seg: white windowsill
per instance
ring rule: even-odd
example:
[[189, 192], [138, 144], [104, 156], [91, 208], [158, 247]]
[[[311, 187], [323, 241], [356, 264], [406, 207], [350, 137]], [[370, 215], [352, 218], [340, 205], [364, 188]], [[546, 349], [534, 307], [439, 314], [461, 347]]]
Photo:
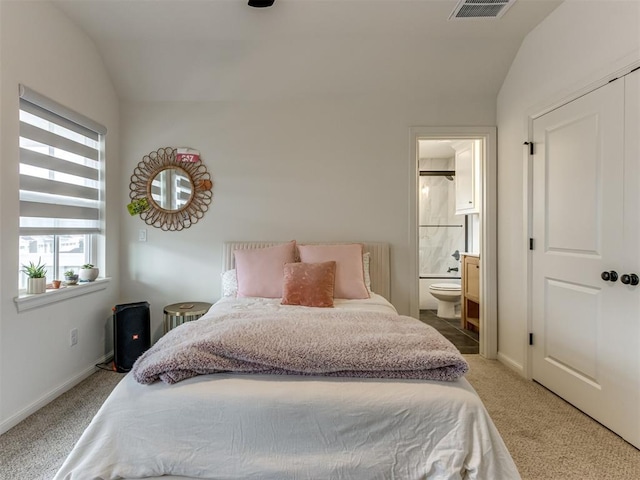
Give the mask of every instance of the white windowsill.
[[76, 297], [87, 294], [106, 289], [111, 277], [97, 279], [93, 282], [80, 283], [76, 285], [63, 287], [58, 289], [48, 289], [44, 294], [27, 294], [23, 293], [13, 299], [19, 312], [20, 312]]

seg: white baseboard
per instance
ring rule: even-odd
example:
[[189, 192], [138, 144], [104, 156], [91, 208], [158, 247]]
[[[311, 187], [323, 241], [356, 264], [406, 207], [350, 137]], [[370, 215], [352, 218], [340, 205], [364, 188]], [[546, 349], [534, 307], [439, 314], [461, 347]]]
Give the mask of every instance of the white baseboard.
[[104, 363], [109, 359], [113, 357], [113, 352], [110, 352], [99, 359], [93, 364], [58, 387], [49, 392], [33, 403], [24, 408], [1, 423], [0, 424], [0, 434], [4, 433], [55, 399], [87, 378], [97, 370], [96, 364]]
[[500, 352], [498, 352], [497, 356], [497, 360], [504, 365], [511, 369], [515, 371], [522, 376], [525, 376], [524, 370], [524, 366], [518, 363], [509, 357]]

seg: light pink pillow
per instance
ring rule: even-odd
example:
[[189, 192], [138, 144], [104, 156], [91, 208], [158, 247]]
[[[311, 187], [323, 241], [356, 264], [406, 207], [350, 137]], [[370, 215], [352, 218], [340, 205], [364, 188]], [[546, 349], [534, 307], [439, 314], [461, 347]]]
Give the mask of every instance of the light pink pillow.
[[284, 279], [282, 305], [299, 305], [313, 307], [333, 307], [334, 285], [335, 281], [336, 261], [316, 263], [289, 263], [284, 265]]
[[363, 248], [362, 244], [337, 244], [335, 245], [298, 245], [298, 249], [301, 262], [310, 263], [317, 263], [331, 261], [336, 261], [336, 273], [334, 293], [334, 298], [353, 299], [358, 299], [369, 298], [369, 293], [365, 285], [363, 263]]
[[284, 265], [295, 261], [295, 240], [284, 244], [263, 248], [234, 250], [238, 288], [237, 297], [254, 297], [277, 298], [282, 297], [283, 276], [283, 269]]

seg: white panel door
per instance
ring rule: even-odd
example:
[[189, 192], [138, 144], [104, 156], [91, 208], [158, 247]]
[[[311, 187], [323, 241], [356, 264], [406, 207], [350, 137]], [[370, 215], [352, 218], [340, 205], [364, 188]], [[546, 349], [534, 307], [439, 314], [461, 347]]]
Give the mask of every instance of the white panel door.
[[[622, 274], [640, 273], [638, 223], [640, 219], [638, 125], [639, 99], [638, 74], [633, 74], [594, 91], [539, 118], [534, 121], [533, 192], [533, 226], [534, 248], [532, 255], [533, 378], [611, 429], [636, 446], [640, 446], [640, 287], [621, 283]], [[636, 145], [624, 145], [631, 132]]]

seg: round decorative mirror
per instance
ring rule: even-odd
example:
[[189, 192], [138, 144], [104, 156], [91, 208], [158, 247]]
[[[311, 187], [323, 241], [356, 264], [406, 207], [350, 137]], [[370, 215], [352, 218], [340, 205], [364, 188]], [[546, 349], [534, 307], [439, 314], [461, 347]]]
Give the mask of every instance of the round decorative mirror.
[[206, 167], [199, 161], [199, 156], [189, 155], [177, 156], [177, 148], [166, 147], [146, 155], [134, 170], [130, 184], [130, 197], [133, 202], [129, 205], [131, 214], [138, 214], [149, 225], [167, 231], [177, 231], [188, 228], [202, 218], [212, 200], [212, 182]]

